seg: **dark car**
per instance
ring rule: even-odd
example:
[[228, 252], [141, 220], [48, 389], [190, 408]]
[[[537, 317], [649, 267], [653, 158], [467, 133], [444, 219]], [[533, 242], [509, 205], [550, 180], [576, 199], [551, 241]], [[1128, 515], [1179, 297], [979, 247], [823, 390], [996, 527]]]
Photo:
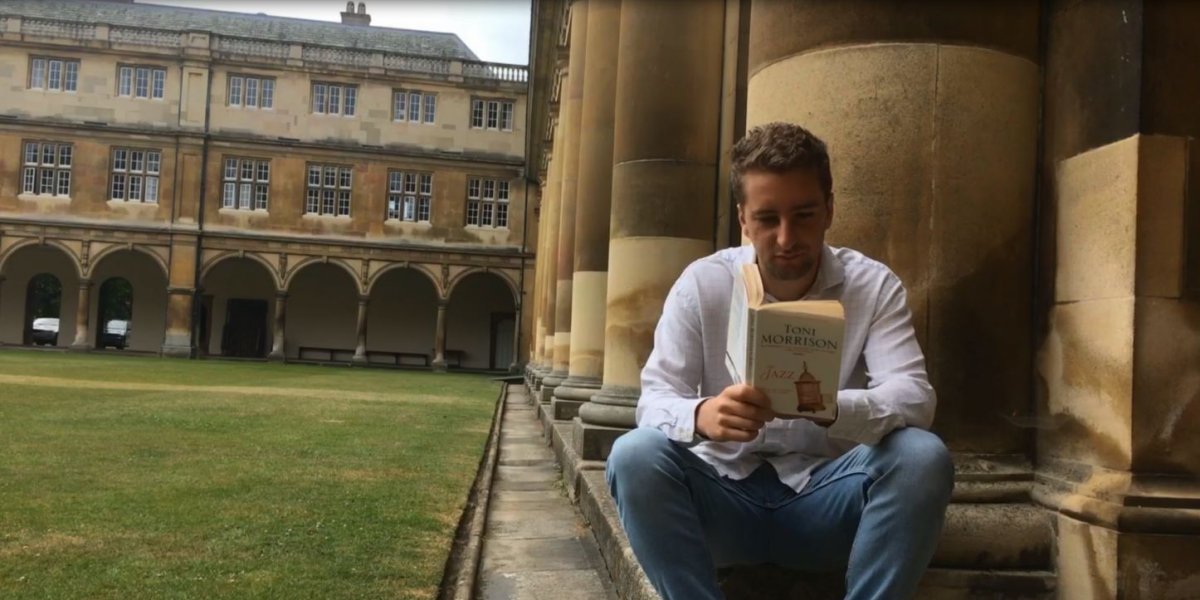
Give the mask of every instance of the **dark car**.
[[57, 342], [60, 322], [58, 318], [53, 318], [43, 317], [33, 319], [31, 336], [33, 345], [55, 345]]
[[101, 333], [99, 345], [101, 349], [111, 347], [123, 350], [127, 345], [128, 341], [128, 337], [131, 332], [131, 327], [128, 320], [114, 319], [106, 322]]

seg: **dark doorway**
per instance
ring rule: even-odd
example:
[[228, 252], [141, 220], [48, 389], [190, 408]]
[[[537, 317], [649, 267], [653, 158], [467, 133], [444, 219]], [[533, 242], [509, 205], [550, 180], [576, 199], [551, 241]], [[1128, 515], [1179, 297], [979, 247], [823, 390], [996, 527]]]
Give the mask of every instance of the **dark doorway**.
[[127, 347], [132, 334], [133, 314], [133, 289], [129, 281], [122, 277], [113, 277], [104, 281], [100, 288], [99, 297], [95, 347], [99, 349], [112, 348], [123, 349]]
[[228, 299], [226, 315], [222, 338], [222, 356], [261, 358], [266, 356], [268, 303], [264, 300], [248, 299]]
[[512, 363], [512, 355], [513, 337], [515, 333], [515, 313], [492, 313], [491, 318], [489, 364], [489, 369], [508, 369]]
[[42, 273], [31, 278], [28, 284], [26, 294], [23, 341], [24, 345], [58, 345], [62, 292], [62, 285], [58, 278], [48, 273]]

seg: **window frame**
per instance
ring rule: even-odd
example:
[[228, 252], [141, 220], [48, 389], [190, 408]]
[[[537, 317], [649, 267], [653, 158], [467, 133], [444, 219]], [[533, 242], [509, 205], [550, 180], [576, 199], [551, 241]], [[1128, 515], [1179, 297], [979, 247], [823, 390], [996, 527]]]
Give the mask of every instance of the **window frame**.
[[[310, 84], [310, 97], [309, 108], [311, 114], [337, 116], [351, 118], [357, 117], [358, 84], [312, 80]], [[320, 92], [320, 100], [318, 100], [318, 92]]]
[[509, 229], [509, 207], [511, 199], [511, 187], [510, 180], [480, 175], [467, 175], [466, 208], [464, 212], [464, 226], [483, 229]]
[[[268, 214], [270, 209], [270, 194], [272, 166], [270, 158], [233, 154], [221, 155], [221, 189], [219, 201], [220, 210], [232, 210]], [[265, 178], [263, 171], [266, 167]]]
[[[31, 54], [28, 58], [26, 89], [47, 92], [70, 93], [77, 93], [79, 71], [81, 67], [81, 60], [76, 58], [67, 58], [59, 56]], [[57, 64], [57, 84], [52, 84], [52, 70]], [[40, 76], [35, 78], [35, 67], [40, 63], [41, 65]]]
[[[161, 202], [162, 158], [163, 151], [159, 148], [128, 146], [111, 146], [108, 164], [109, 183], [107, 193], [108, 201], [157, 205]], [[154, 189], [154, 199], [148, 199], [150, 189]], [[117, 197], [118, 182], [120, 182], [121, 197]], [[156, 168], [152, 169], [151, 164], [157, 164]], [[121, 160], [118, 167], [118, 156]]]
[[[260, 110], [273, 110], [273, 103], [276, 81], [276, 77], [238, 72], [228, 72], [226, 80], [225, 101], [227, 107]], [[255, 101], [250, 103], [251, 87], [255, 89]]]
[[[19, 195], [28, 195], [44, 197], [69, 198], [73, 181], [73, 143], [41, 139], [21, 139], [20, 167], [17, 173]], [[47, 147], [52, 148], [50, 155], [45, 154]], [[32, 161], [30, 152], [31, 146], [33, 150]], [[47, 187], [50, 191], [44, 192]]]
[[314, 216], [352, 219], [353, 215], [353, 165], [336, 163], [308, 161], [306, 165], [306, 176], [304, 216]]
[[[139, 100], [165, 101], [165, 91], [167, 87], [168, 68], [160, 65], [141, 63], [117, 63], [116, 96], [120, 98], [127, 98]], [[161, 77], [161, 88], [156, 85]], [[141, 95], [144, 83], [145, 95]], [[141, 78], [144, 73], [145, 79]]]
[[515, 110], [516, 100], [509, 98], [474, 96], [471, 99], [469, 118], [469, 128], [487, 131], [510, 132], [514, 131], [515, 125]]
[[395, 169], [389, 169], [384, 207], [385, 211], [385, 222], [405, 222], [431, 224], [432, 215], [433, 189], [434, 172], [430, 171]]

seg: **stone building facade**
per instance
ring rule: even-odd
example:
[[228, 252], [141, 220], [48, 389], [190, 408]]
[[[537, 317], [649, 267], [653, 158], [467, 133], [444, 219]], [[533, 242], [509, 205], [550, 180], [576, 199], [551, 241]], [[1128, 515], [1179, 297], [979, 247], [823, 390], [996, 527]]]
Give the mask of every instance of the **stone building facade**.
[[175, 355], [217, 355], [507, 369], [518, 363], [532, 324], [522, 317], [522, 299], [532, 292], [532, 253], [537, 220], [526, 201], [533, 180], [526, 176], [527, 67], [481, 62], [456, 35], [371, 27], [363, 4], [348, 6], [342, 24], [118, 2], [13, 0], [0, 4], [0, 239], [0, 344], [28, 343], [32, 321], [26, 300], [33, 277], [48, 272], [63, 289], [56, 345], [93, 349], [110, 320], [100, 313], [102, 286], [111, 278], [124, 278], [134, 289], [128, 349]]
[[[599, 470], [614, 438], [633, 425], [639, 380], [665, 293], [686, 264], [700, 256], [741, 242], [728, 189], [729, 149], [749, 126], [781, 119], [805, 125], [830, 144], [837, 208], [829, 243], [853, 247], [889, 264], [904, 281], [939, 403], [935, 428], [956, 456], [957, 484], [945, 532], [920, 598], [1200, 598], [1200, 438], [1192, 434], [1200, 425], [1200, 185], [1200, 85], [1192, 72], [1200, 59], [1200, 5], [1166, 1], [920, 2], [717, 0], [536, 0], [531, 131], [541, 143], [540, 231], [527, 379], [562, 454], [568, 486], [585, 507], [604, 506], [606, 491]], [[640, 597], [627, 552], [601, 541], [625, 597]], [[597, 516], [592, 524], [601, 536], [619, 537], [612, 524]]]

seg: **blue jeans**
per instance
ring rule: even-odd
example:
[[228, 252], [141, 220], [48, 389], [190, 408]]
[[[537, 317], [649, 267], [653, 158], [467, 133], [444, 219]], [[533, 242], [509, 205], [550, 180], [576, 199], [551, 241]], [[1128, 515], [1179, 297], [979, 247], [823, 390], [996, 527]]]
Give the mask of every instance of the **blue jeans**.
[[800, 494], [780, 482], [771, 464], [765, 463], [744, 480], [736, 481], [718, 475], [713, 467], [657, 430], [637, 428], [617, 439], [607, 463], [607, 480], [630, 543], [649, 579], [665, 600], [721, 599], [716, 568], [734, 565], [770, 563], [807, 572], [846, 569], [848, 600], [910, 598], [936, 547], [953, 486], [953, 468], [947, 448], [935, 434], [915, 428], [897, 429], [875, 446], [862, 445], [818, 468]]

